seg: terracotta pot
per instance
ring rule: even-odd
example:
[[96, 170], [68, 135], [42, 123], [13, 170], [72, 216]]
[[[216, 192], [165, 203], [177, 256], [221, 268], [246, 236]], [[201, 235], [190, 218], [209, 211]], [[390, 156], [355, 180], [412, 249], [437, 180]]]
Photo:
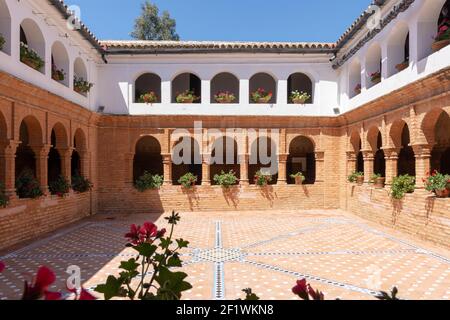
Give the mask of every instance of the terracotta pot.
[[450, 194], [450, 190], [448, 189], [445, 189], [441, 190], [435, 190], [436, 196], [438, 198], [448, 198]]
[[355, 89], [355, 94], [357, 95], [361, 94], [361, 89]]
[[215, 99], [215, 102], [221, 104], [230, 104], [234, 102], [234, 100], [232, 99]]
[[381, 75], [380, 77], [372, 78], [371, 80], [373, 84], [377, 84], [381, 82]]
[[293, 104], [305, 104], [306, 100], [307, 99], [301, 98], [297, 98], [299, 99], [292, 99]]
[[362, 186], [364, 183], [364, 176], [358, 176], [357, 179], [357, 185]]
[[193, 97], [192, 99], [187, 99], [183, 100], [184, 101], [179, 103], [183, 104], [192, 104], [194, 101]]
[[272, 99], [272, 95], [268, 95], [267, 97], [263, 98], [259, 98], [256, 102], [256, 103], [261, 104], [265, 104], [270, 103], [268, 102]]
[[21, 62], [33, 69], [38, 70], [37, 65], [34, 61], [27, 59], [22, 59]]
[[386, 179], [382, 177], [381, 178], [377, 178], [375, 181], [375, 188], [379, 189], [383, 189], [385, 186], [385, 181]]
[[295, 177], [295, 184], [298, 185], [302, 185], [303, 183], [303, 178], [301, 177]]
[[449, 40], [445, 40], [437, 41], [432, 44], [432, 49], [435, 53], [436, 52], [442, 49], [450, 44], [450, 38]]
[[407, 62], [403, 62], [405, 63], [401, 63], [397, 65], [396, 66], [396, 70], [397, 68], [398, 72], [400, 72], [404, 70], [409, 67], [409, 63]]

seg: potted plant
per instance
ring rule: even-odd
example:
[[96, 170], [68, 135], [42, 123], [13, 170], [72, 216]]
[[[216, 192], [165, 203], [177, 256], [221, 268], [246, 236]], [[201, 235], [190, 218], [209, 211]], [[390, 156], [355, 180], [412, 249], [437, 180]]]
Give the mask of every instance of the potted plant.
[[139, 103], [143, 103], [150, 104], [157, 103], [158, 101], [158, 97], [155, 92], [151, 91], [147, 93], [141, 94], [138, 100]]
[[9, 201], [9, 200], [8, 196], [6, 196], [3, 184], [1, 182], [0, 184], [0, 208], [4, 208], [8, 205]]
[[273, 94], [272, 92], [268, 92], [264, 89], [262, 88], [258, 88], [256, 91], [251, 93], [251, 99], [253, 103], [263, 104], [264, 103], [269, 103], [273, 96]]
[[186, 104], [193, 103], [199, 100], [200, 98], [195, 95], [194, 91], [188, 90], [184, 91], [184, 92], [177, 95], [176, 100], [177, 103], [181, 103]]
[[27, 198], [36, 199], [44, 195], [40, 187], [39, 183], [36, 179], [33, 172], [29, 169], [24, 169], [20, 174], [16, 180], [16, 188], [19, 198]]
[[195, 175], [191, 173], [186, 173], [188, 174], [183, 175], [178, 181], [184, 188], [189, 189], [195, 186], [196, 183], [198, 179]]
[[447, 18], [440, 25], [438, 31], [438, 33], [434, 39], [434, 43], [432, 44], [432, 48], [434, 52], [438, 51], [447, 46], [450, 44], [450, 22]]
[[393, 180], [391, 188], [391, 193], [390, 193], [392, 198], [398, 200], [402, 199], [406, 193], [413, 193], [415, 189], [415, 177], [414, 177], [407, 175], [401, 175], [403, 176], [395, 177]]
[[223, 92], [218, 92], [214, 97], [215, 101], [218, 103], [224, 104], [229, 103], [233, 103], [236, 99], [235, 95], [234, 94], [227, 91]]
[[269, 174], [265, 173], [260, 170], [255, 174], [254, 179], [256, 185], [263, 187], [263, 186], [267, 186], [272, 180], [272, 176]]
[[302, 185], [306, 178], [305, 177], [302, 172], [298, 172], [298, 173], [290, 175], [291, 178], [295, 180], [295, 184], [298, 185]]
[[377, 84], [381, 82], [381, 72], [379, 71], [375, 72], [370, 75], [371, 82], [374, 84]]
[[396, 65], [396, 70], [397, 68], [398, 72], [400, 72], [404, 70], [409, 67], [409, 59], [405, 59], [402, 63]]
[[61, 198], [68, 194], [70, 190], [70, 185], [67, 179], [63, 176], [59, 176], [56, 180], [49, 183], [49, 190], [52, 195], [56, 195]]
[[20, 61], [30, 67], [38, 71], [42, 69], [43, 68], [45, 64], [43, 60], [37, 53], [37, 52], [32, 49], [28, 47], [28, 45], [22, 42], [20, 44]]
[[147, 190], [152, 190], [159, 189], [162, 185], [164, 180], [163, 176], [159, 175], [154, 175], [146, 171], [145, 171], [143, 175], [136, 180], [134, 186], [139, 192], [143, 192]]
[[0, 32], [0, 50], [3, 50], [4, 45], [6, 41], [2, 34]]
[[426, 190], [432, 192], [434, 192], [438, 198], [447, 198], [450, 194], [450, 175], [446, 175], [442, 174], [435, 170], [431, 175], [429, 174], [425, 181]]
[[65, 77], [65, 73], [63, 69], [56, 69], [58, 68], [54, 65], [52, 65], [52, 79], [56, 81], [64, 81]]
[[75, 76], [74, 79], [74, 91], [81, 94], [85, 94], [89, 92], [93, 86], [93, 84], [87, 81], [80, 77]]
[[355, 88], [354, 89], [356, 95], [357, 95], [361, 94], [361, 90], [362, 90], [361, 84], [357, 84]]
[[383, 189], [385, 186], [385, 178], [380, 174], [373, 174], [370, 182], [373, 183], [375, 188], [379, 189]]
[[234, 171], [232, 170], [227, 173], [226, 174], [223, 170], [221, 173], [222, 174], [215, 175], [213, 179], [216, 184], [221, 186], [226, 189], [227, 189], [236, 184], [238, 180]]
[[348, 181], [351, 183], [356, 183], [361, 186], [364, 182], [364, 173], [362, 172], [353, 172], [352, 174], [348, 176]]
[[294, 91], [292, 91], [289, 98], [290, 98], [291, 103], [298, 104], [303, 104], [312, 97], [308, 93], [296, 90]]
[[93, 186], [93, 184], [86, 178], [77, 173], [73, 176], [72, 177], [72, 188], [75, 192], [80, 193], [84, 193], [92, 190]]

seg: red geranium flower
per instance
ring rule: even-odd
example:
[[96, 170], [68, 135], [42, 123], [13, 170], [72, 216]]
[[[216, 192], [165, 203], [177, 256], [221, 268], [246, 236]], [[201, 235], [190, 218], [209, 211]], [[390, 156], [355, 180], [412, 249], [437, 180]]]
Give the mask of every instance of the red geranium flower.
[[136, 245], [140, 243], [141, 239], [140, 234], [140, 226], [135, 226], [137, 225], [133, 224], [130, 227], [130, 232], [125, 235], [125, 237], [129, 239], [131, 242], [131, 243]]
[[157, 235], [158, 230], [156, 225], [150, 222], [146, 222], [140, 230], [140, 233], [145, 240], [148, 240]]
[[38, 300], [44, 297], [47, 300], [60, 300], [62, 295], [58, 293], [48, 292], [48, 287], [54, 283], [56, 279], [54, 272], [48, 268], [44, 266], [40, 267], [34, 280], [34, 283], [30, 285], [26, 280], [25, 283], [25, 289], [22, 300]]
[[305, 278], [297, 281], [297, 285], [293, 288], [292, 287], [292, 292], [296, 295], [298, 295], [301, 299], [305, 300], [309, 300], [308, 293], [308, 285]]
[[2, 273], [3, 272], [5, 268], [5, 264], [4, 263], [0, 261], [0, 273]]

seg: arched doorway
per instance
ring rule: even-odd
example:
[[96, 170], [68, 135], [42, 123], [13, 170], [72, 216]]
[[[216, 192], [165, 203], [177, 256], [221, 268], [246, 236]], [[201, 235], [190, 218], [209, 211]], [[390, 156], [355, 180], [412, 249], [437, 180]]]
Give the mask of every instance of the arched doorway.
[[172, 157], [172, 163], [173, 161], [172, 170], [172, 183], [175, 185], [181, 185], [178, 181], [181, 177], [187, 173], [191, 173], [197, 176], [197, 184], [201, 184], [202, 180], [202, 158], [200, 152], [200, 147], [197, 141], [190, 137], [181, 137], [174, 146]]
[[258, 171], [272, 175], [272, 180], [269, 184], [277, 184], [278, 176], [278, 165], [277, 146], [270, 137], [263, 136], [258, 138], [252, 143], [249, 164], [249, 176], [250, 184], [255, 184], [254, 177]]
[[294, 139], [291, 143], [289, 147], [289, 154], [287, 162], [287, 176], [288, 184], [295, 184], [295, 179], [291, 178], [291, 175], [296, 174], [300, 172], [305, 176], [304, 184], [314, 184], [316, 180], [316, 172], [315, 149], [314, 144], [312, 140], [307, 137], [303, 136], [299, 136]]
[[404, 122], [403, 128], [401, 132], [401, 138], [400, 136], [401, 146], [400, 144], [401, 149], [400, 151], [397, 165], [398, 175], [403, 175], [407, 174], [411, 176], [416, 176], [415, 165], [415, 158], [413, 149], [410, 145], [410, 133], [408, 125]]
[[445, 111], [441, 111], [433, 128], [433, 140], [435, 144], [432, 153], [431, 164], [432, 170], [436, 170], [444, 174], [450, 174], [450, 117]]
[[240, 167], [238, 153], [238, 145], [235, 139], [228, 137], [222, 137], [215, 141], [212, 148], [211, 159], [211, 164], [210, 168], [211, 180], [214, 184], [214, 176], [221, 174], [222, 171], [226, 173], [233, 171], [238, 179], [240, 178]]
[[163, 165], [161, 153], [161, 147], [159, 141], [155, 138], [151, 136], [145, 136], [140, 139], [137, 143], [135, 149], [135, 154], [133, 162], [133, 181], [135, 181], [140, 177], [146, 172], [147, 172], [153, 175], [158, 175], [163, 176]]

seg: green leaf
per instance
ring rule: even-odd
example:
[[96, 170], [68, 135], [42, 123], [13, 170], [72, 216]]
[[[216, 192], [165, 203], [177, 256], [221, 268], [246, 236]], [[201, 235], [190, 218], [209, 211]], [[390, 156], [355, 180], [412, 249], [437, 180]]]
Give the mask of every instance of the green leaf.
[[182, 267], [182, 261], [180, 259], [178, 254], [177, 253], [168, 259], [167, 264], [168, 267]]
[[177, 239], [176, 241], [178, 246], [180, 249], [183, 248], [187, 248], [189, 244], [189, 241], [186, 241], [182, 239]]
[[161, 266], [158, 277], [155, 279], [160, 286], [158, 293], [158, 298], [162, 300], [177, 300], [181, 299], [181, 293], [192, 288], [191, 284], [183, 280], [187, 278], [187, 274], [182, 272], [173, 272], [166, 268]]
[[139, 262], [138, 264], [134, 258], [127, 261], [122, 261], [120, 265], [120, 269], [122, 269], [128, 271], [134, 271], [140, 266]]
[[104, 294], [104, 296], [105, 300], [109, 300], [114, 297], [120, 296], [120, 291], [122, 284], [123, 284], [121, 280], [114, 277], [114, 276], [110, 275], [107, 279], [107, 283], [99, 285], [95, 288], [95, 291]]
[[150, 258], [156, 251], [157, 250], [157, 246], [148, 243], [144, 243], [137, 246], [136, 245], [135, 250], [139, 252], [140, 255], [146, 257], [146, 258]]

